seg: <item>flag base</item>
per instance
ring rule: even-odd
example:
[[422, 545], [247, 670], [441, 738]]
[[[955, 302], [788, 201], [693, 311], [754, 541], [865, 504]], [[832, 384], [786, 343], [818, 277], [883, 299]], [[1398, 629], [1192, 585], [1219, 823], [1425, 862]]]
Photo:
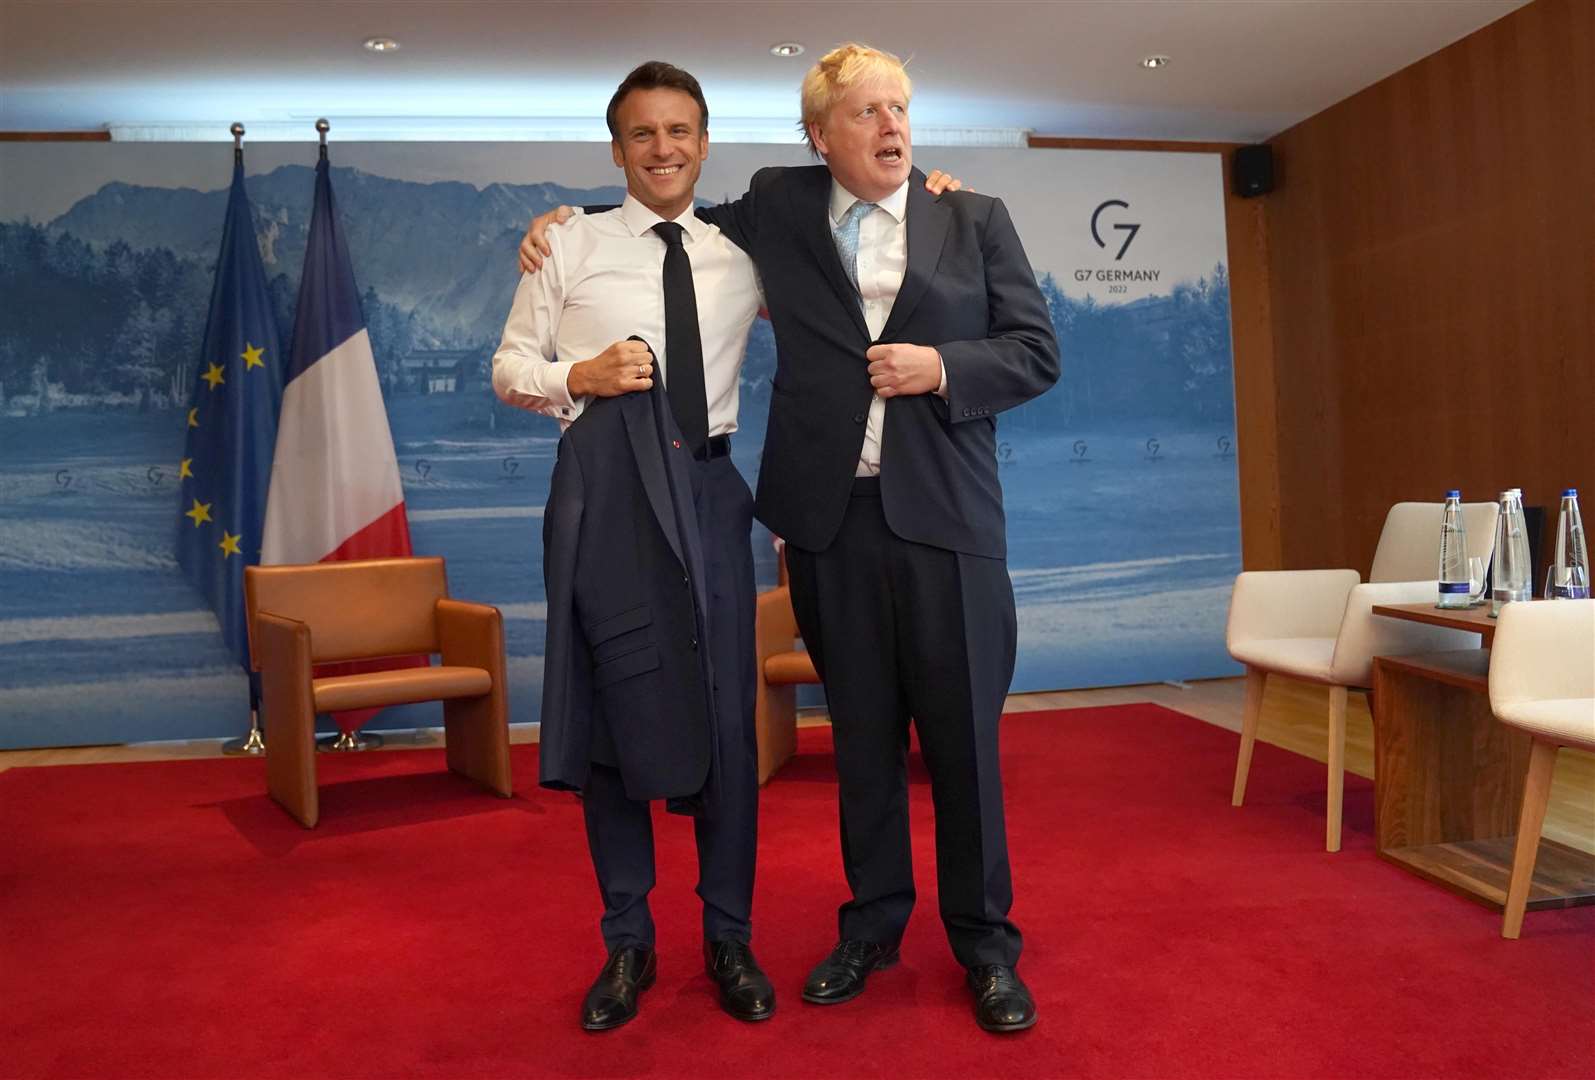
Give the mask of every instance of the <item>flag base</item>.
[[266, 749], [256, 710], [251, 710], [251, 726], [247, 735], [222, 742], [221, 750], [224, 754], [238, 756], [246, 755], [251, 756], [263, 755]]
[[317, 739], [317, 749], [321, 752], [356, 752], [382, 748], [383, 740], [379, 734], [355, 732], [342, 732], [336, 735], [329, 735]]

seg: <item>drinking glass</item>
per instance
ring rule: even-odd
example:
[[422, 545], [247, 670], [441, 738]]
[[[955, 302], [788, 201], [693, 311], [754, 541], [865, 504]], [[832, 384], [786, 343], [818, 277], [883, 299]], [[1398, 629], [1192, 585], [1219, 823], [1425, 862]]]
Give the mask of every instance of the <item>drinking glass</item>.
[[1476, 606], [1485, 603], [1486, 561], [1484, 557], [1475, 555], [1468, 558], [1469, 571], [1469, 607]]

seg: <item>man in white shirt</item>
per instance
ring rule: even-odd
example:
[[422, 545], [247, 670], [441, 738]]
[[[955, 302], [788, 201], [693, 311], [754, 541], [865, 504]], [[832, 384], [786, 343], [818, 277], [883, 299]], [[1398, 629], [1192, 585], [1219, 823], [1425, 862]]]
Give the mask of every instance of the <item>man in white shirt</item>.
[[[707, 110], [699, 84], [689, 73], [654, 61], [634, 70], [619, 86], [608, 109], [614, 162], [626, 172], [628, 195], [620, 209], [581, 218], [551, 235], [552, 260], [542, 273], [522, 277], [493, 366], [494, 391], [510, 404], [556, 417], [564, 429], [577, 419], [590, 399], [650, 390], [657, 363], [675, 419], [693, 454], [692, 485], [712, 598], [708, 615], [718, 735], [713, 757], [718, 797], [714, 810], [696, 817], [706, 972], [718, 984], [722, 1009], [740, 1021], [766, 1020], [775, 1010], [774, 990], [750, 950], [758, 791], [753, 707], [751, 493], [729, 457], [729, 438], [736, 429], [739, 372], [750, 326], [763, 303], [750, 258], [693, 215], [694, 189], [708, 147]], [[580, 1023], [590, 1031], [615, 1027], [635, 1017], [639, 996], [655, 979], [654, 926], [646, 899], [655, 881], [650, 805], [630, 798], [606, 725], [596, 723], [583, 800], [589, 843], [604, 905], [601, 927], [609, 958], [583, 1000]]]

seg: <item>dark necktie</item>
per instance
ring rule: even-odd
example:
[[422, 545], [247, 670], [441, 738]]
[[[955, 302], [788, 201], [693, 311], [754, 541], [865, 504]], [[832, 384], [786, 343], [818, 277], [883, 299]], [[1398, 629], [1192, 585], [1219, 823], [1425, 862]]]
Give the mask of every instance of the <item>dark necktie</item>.
[[663, 288], [665, 315], [666, 361], [665, 379], [667, 396], [677, 423], [690, 450], [697, 455], [707, 447], [708, 424], [702, 348], [690, 260], [682, 243], [683, 227], [675, 222], [660, 222], [652, 228], [667, 244], [663, 264]]

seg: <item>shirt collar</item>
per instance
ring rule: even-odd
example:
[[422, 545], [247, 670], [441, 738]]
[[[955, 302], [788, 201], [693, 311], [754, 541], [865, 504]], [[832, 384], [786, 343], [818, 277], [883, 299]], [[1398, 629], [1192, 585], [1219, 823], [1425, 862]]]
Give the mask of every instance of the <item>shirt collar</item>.
[[[666, 219], [645, 206], [628, 192], [620, 208], [620, 217], [634, 237], [639, 237], [651, 231], [652, 226]], [[683, 227], [689, 238], [694, 241], [701, 240], [710, 227], [696, 216], [695, 207], [690, 207], [680, 216], [674, 220]]]
[[[829, 211], [832, 224], [839, 223], [848, 210], [859, 199], [833, 178], [831, 189], [830, 207]], [[875, 204], [890, 215], [900, 224], [906, 215], [907, 193], [909, 180], [905, 180], [899, 188]]]

